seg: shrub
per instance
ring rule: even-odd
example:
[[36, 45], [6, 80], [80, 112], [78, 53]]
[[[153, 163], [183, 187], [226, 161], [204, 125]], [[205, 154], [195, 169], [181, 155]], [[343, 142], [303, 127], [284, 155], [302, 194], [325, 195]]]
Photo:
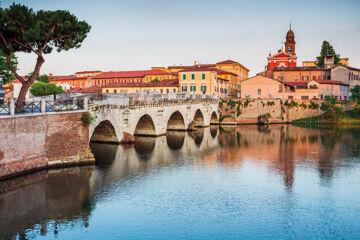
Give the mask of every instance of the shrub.
[[329, 97], [331, 98], [327, 98], [322, 104], [320, 108], [320, 109], [325, 113], [321, 116], [326, 119], [330, 119], [333, 121], [337, 120], [339, 117], [343, 115], [343, 109], [336, 104], [338, 104], [335, 98], [333, 97]]
[[272, 106], [276, 104], [275, 103], [274, 101], [268, 101], [266, 105], [268, 106]]
[[84, 127], [87, 127], [88, 126], [95, 121], [95, 117], [93, 117], [89, 112], [85, 112], [83, 113], [82, 114], [81, 120], [82, 122]]
[[306, 109], [307, 107], [308, 106], [304, 103], [301, 103], [300, 106], [301, 108]]
[[319, 104], [317, 104], [312, 101], [310, 101], [310, 103], [308, 107], [309, 107], [309, 109], [315, 110], [319, 108]]
[[31, 85], [30, 92], [31, 94], [35, 96], [45, 96], [55, 94], [59, 94], [64, 92], [64, 91], [61, 86], [56, 86], [56, 85], [52, 83], [40, 82], [35, 82]]

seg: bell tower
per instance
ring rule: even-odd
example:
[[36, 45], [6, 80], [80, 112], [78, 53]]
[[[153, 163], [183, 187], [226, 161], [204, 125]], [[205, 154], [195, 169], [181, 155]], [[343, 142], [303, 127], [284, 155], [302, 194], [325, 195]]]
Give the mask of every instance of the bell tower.
[[286, 35], [285, 50], [285, 52], [293, 55], [296, 55], [295, 48], [295, 44], [296, 44], [295, 40], [295, 36], [294, 33], [291, 28], [291, 24], [290, 23], [290, 28]]

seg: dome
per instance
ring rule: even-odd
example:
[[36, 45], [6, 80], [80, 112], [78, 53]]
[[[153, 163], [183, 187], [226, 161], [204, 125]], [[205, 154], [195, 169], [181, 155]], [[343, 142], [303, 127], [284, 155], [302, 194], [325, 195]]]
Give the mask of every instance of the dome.
[[286, 37], [294, 37], [294, 33], [291, 29], [287, 32]]

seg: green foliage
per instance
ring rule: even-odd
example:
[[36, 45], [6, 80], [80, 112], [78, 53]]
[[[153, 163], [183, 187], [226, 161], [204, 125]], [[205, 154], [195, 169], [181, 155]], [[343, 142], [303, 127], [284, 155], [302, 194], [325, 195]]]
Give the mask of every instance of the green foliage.
[[311, 89], [318, 89], [318, 86], [315, 84], [311, 85], [308, 87]]
[[308, 108], [306, 107], [308, 106], [304, 103], [301, 103], [299, 106], [304, 109]]
[[33, 83], [30, 89], [30, 93], [35, 96], [43, 96], [55, 94], [59, 94], [64, 92], [64, 91], [61, 86], [56, 86], [56, 85], [52, 83], [36, 82], [34, 83]]
[[312, 101], [310, 101], [310, 103], [308, 107], [309, 107], [309, 109], [315, 110], [319, 108], [319, 104], [317, 104]]
[[[43, 74], [39, 75], [36, 79], [38, 81], [48, 83], [50, 78], [49, 77], [49, 76], [45, 74]], [[31, 72], [26, 75], [25, 74], [25, 78], [30, 78], [33, 73], [34, 72]]]
[[269, 113], [265, 113], [267, 114], [259, 115], [258, 118], [258, 123], [263, 124], [267, 122], [269, 122], [270, 117], [271, 119], [271, 114]]
[[[3, 80], [4, 84], [6, 84], [14, 80], [15, 78], [10, 69], [4, 54], [0, 49], [0, 76]], [[18, 62], [17, 61], [17, 57], [12, 53], [11, 52], [10, 57], [12, 64], [17, 71], [17, 66]]]
[[272, 106], [276, 104], [275, 103], [274, 101], [268, 101], [266, 105], [268, 106]]
[[240, 106], [241, 103], [238, 103], [237, 106], [237, 117], [239, 117], [240, 116], [242, 112], [240, 108], [241, 104]]
[[232, 100], [229, 100], [227, 103], [227, 105], [231, 107], [231, 108], [235, 106], [236, 102]]
[[340, 62], [340, 55], [336, 53], [333, 47], [329, 42], [325, 41], [324, 40], [321, 47], [320, 56], [317, 57], [317, 60], [316, 65], [319, 67], [323, 67], [324, 65], [324, 59], [326, 55], [333, 55], [334, 57], [334, 63], [337, 64]]
[[357, 101], [358, 104], [360, 104], [360, 85], [357, 85], [350, 90], [350, 91], [352, 95], [350, 97], [351, 100], [356, 101]]
[[246, 108], [251, 102], [249, 99], [246, 99], [245, 103], [244, 101], [244, 107]]
[[95, 117], [94, 117], [88, 112], [84, 112], [83, 114], [82, 112], [82, 116], [80, 120], [82, 121], [84, 127], [87, 127], [88, 126], [95, 121]]
[[220, 111], [219, 116], [219, 122], [223, 122], [224, 119], [232, 116], [228, 115], [222, 115]]
[[337, 106], [338, 103], [334, 97], [330, 97], [332, 98], [327, 98], [322, 104], [320, 108], [324, 113], [322, 114], [322, 118], [327, 119], [334, 121], [336, 121], [339, 117], [343, 115], [343, 109], [339, 106]]

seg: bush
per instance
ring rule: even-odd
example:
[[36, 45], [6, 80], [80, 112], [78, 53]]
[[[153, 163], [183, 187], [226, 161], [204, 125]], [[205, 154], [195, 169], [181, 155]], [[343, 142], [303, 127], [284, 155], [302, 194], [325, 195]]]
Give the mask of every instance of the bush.
[[31, 85], [30, 92], [33, 96], [45, 96], [55, 94], [59, 94], [64, 92], [64, 91], [61, 86], [56, 86], [56, 85], [52, 83], [39, 82], [35, 82]]
[[317, 104], [312, 101], [310, 101], [309, 108], [310, 109], [315, 110], [319, 108], [319, 104]]
[[337, 119], [343, 115], [343, 109], [336, 104], [338, 104], [335, 98], [333, 97], [329, 97], [323, 102], [320, 108], [324, 113], [322, 116], [323, 118], [333, 120], [331, 121], [336, 121]]
[[87, 127], [88, 126], [95, 121], [95, 117], [93, 117], [89, 112], [85, 112], [83, 113], [82, 114], [81, 120], [82, 122], [84, 127]]

